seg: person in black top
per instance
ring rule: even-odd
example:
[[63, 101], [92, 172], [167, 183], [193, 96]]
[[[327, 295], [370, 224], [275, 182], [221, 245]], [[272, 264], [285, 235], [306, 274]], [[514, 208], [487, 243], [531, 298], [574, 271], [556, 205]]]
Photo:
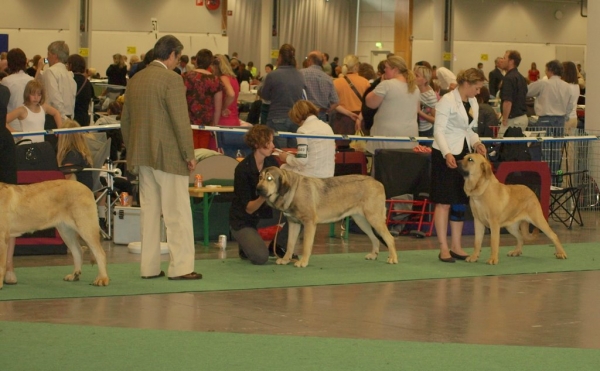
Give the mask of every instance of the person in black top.
[[489, 87], [490, 95], [496, 97], [500, 87], [500, 83], [501, 83], [504, 77], [502, 70], [503, 57], [497, 57], [495, 60], [495, 68], [489, 72]]
[[517, 68], [521, 61], [521, 56], [519, 52], [515, 50], [508, 50], [505, 54], [503, 61], [505, 69], [507, 72], [503, 79], [500, 94], [502, 102], [502, 122], [499, 129], [498, 137], [502, 138], [507, 128], [512, 126], [519, 127], [524, 131], [528, 125], [526, 98], [528, 89], [525, 77], [518, 72]]
[[127, 67], [124, 60], [123, 56], [120, 54], [114, 54], [113, 57], [113, 63], [107, 68], [106, 73], [108, 80], [108, 85], [116, 85], [127, 86]]
[[[260, 265], [265, 264], [268, 260], [269, 252], [257, 229], [261, 219], [273, 219], [273, 210], [265, 203], [266, 199], [258, 194], [256, 190], [260, 172], [265, 168], [278, 165], [276, 157], [272, 155], [274, 149], [273, 138], [273, 130], [265, 125], [255, 125], [246, 134], [244, 139], [246, 143], [253, 151], [235, 168], [234, 185], [234, 196], [230, 210], [229, 221], [232, 234], [239, 245], [241, 258], [247, 257], [253, 264]], [[278, 245], [285, 246], [287, 239], [283, 229], [278, 235]]]
[[86, 60], [78, 54], [71, 54], [67, 60], [67, 68], [72, 71], [77, 85], [74, 113], [74, 118], [80, 126], [89, 126], [90, 122], [89, 107], [92, 100], [95, 96], [93, 86], [85, 74], [86, 70]]

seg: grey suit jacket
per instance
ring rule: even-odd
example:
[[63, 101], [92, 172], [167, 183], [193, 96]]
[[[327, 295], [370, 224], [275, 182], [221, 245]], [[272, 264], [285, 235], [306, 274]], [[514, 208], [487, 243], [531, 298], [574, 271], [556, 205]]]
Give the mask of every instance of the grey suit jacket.
[[137, 73], [128, 83], [125, 101], [121, 119], [121, 126], [123, 137], [127, 151], [127, 160], [130, 171], [137, 172], [139, 166], [148, 166], [158, 170], [174, 174], [188, 176], [189, 172], [187, 165], [187, 161], [194, 159], [194, 153], [192, 135], [185, 92], [185, 88], [182, 77], [165, 68], [161, 63], [154, 61], [141, 71]]

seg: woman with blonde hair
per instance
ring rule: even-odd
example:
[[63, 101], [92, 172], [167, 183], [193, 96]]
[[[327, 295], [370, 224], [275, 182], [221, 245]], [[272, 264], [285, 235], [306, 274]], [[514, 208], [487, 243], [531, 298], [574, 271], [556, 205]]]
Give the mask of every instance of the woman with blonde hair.
[[[57, 154], [57, 160], [59, 167], [70, 167], [75, 170], [79, 170], [85, 168], [90, 168], [93, 163], [92, 155], [85, 141], [85, 134], [81, 132], [75, 132], [67, 134], [60, 134], [58, 139]], [[68, 174], [64, 176], [68, 179], [75, 179], [92, 190], [93, 186], [92, 172], [88, 171], [79, 171], [75, 174]], [[63, 122], [62, 128], [79, 128], [80, 126], [75, 120], [68, 119]]]
[[438, 100], [438, 96], [431, 86], [430, 83], [432, 75], [432, 69], [424, 65], [419, 65], [414, 67], [415, 80], [420, 92], [420, 106], [418, 112], [418, 129], [420, 137], [429, 137], [433, 136], [433, 125], [435, 118], [435, 106]]
[[[408, 68], [404, 59], [398, 56], [389, 55], [385, 62], [384, 74], [385, 78], [374, 90], [367, 95], [365, 101], [369, 108], [379, 108], [374, 117], [374, 122], [370, 132], [372, 136], [391, 136], [414, 137], [418, 136], [417, 112], [420, 106], [420, 92], [417, 86], [414, 73]], [[367, 150], [372, 153], [377, 149], [413, 148], [416, 143], [410, 142], [367, 141]]]
[[[481, 142], [477, 133], [473, 130], [478, 124], [479, 107], [476, 97], [483, 85], [485, 77], [481, 71], [474, 67], [459, 73], [457, 77], [457, 88], [445, 94], [437, 104], [434, 128], [434, 140], [431, 158], [431, 177], [430, 200], [436, 204], [434, 221], [440, 248], [439, 260], [448, 263], [453, 263], [456, 259], [465, 260], [468, 255], [463, 249], [461, 240], [464, 221], [464, 216], [468, 199], [463, 189], [464, 185], [463, 175], [457, 169], [458, 163], [464, 156], [473, 151], [486, 156], [486, 147]], [[451, 245], [448, 244], [447, 235], [449, 220], [451, 232]]]
[[216, 54], [212, 64], [212, 70], [215, 75], [219, 77], [224, 89], [222, 109], [218, 124], [221, 126], [239, 126], [238, 98], [240, 90], [240, 87], [235, 73], [234, 73], [230, 64], [226, 57], [220, 54]]
[[108, 80], [108, 85], [116, 85], [127, 86], [127, 67], [124, 59], [122, 55], [117, 53], [113, 55], [113, 63], [107, 68], [106, 73]]
[[339, 98], [339, 104], [336, 108], [333, 120], [330, 120], [335, 134], [354, 134], [355, 130], [355, 124], [359, 116], [362, 106], [362, 98], [365, 92], [370, 86], [369, 81], [358, 74], [360, 63], [358, 57], [354, 55], [348, 55], [343, 60], [342, 74], [338, 78], [334, 80], [334, 86]]

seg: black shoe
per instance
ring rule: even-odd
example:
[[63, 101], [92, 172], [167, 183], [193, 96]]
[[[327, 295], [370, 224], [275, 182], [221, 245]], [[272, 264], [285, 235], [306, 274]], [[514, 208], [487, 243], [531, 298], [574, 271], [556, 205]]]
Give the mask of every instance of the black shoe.
[[161, 270], [159, 274], [151, 276], [141, 276], [142, 279], [152, 279], [156, 278], [163, 277], [165, 276], [165, 272]]
[[244, 260], [248, 260], [248, 257], [247, 256], [241, 248], [238, 250], [238, 254], [240, 258], [240, 259]]
[[446, 263], [455, 263], [455, 258], [452, 257], [448, 258], [441, 258], [441, 252], [438, 256], [439, 260]]
[[467, 260], [465, 259], [469, 257], [469, 255], [461, 255], [456, 253], [451, 250], [450, 249], [450, 253], [451, 257], [460, 260]]

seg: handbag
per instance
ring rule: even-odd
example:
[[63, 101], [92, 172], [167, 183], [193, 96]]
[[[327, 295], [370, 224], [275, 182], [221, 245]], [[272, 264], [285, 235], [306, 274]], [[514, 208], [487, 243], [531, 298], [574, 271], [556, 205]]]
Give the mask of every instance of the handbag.
[[[364, 140], [352, 140], [350, 144], [350, 148], [352, 148], [356, 151], [365, 152], [366, 150], [366, 141]], [[364, 135], [363, 131], [361, 130], [357, 130], [354, 135], [363, 137]]]
[[58, 170], [58, 166], [55, 153], [52, 146], [49, 142], [32, 142], [31, 139], [23, 139], [16, 143], [16, 148], [17, 170], [20, 171], [37, 171]]

